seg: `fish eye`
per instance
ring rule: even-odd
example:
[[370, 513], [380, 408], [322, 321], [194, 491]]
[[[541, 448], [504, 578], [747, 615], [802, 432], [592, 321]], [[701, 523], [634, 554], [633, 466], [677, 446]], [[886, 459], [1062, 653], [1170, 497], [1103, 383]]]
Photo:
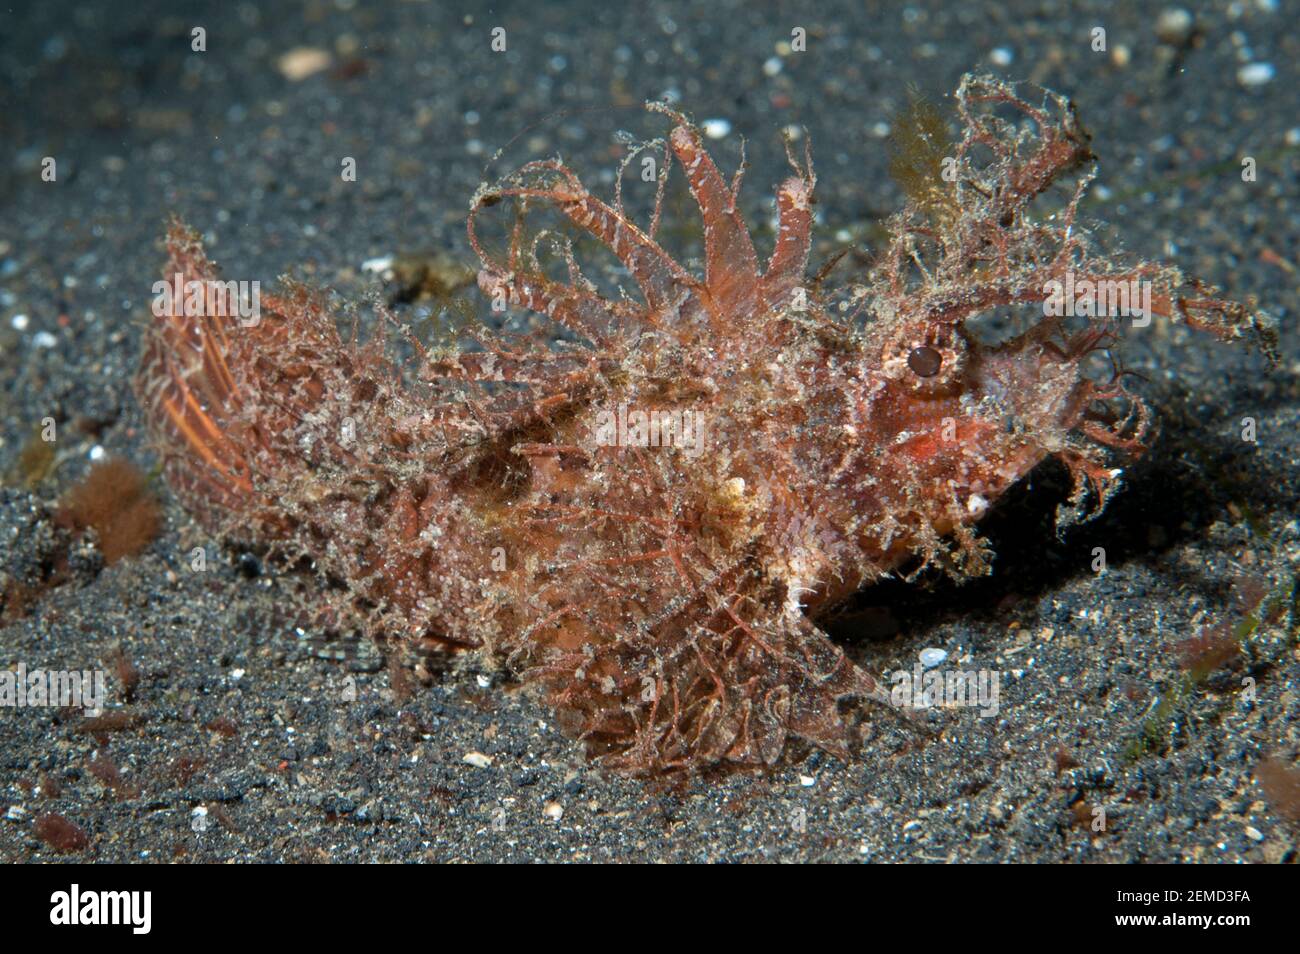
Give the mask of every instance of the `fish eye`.
[[929, 378], [938, 374], [941, 369], [943, 361], [941, 353], [936, 349], [927, 345], [913, 348], [908, 354], [907, 363], [912, 372], [923, 378]]

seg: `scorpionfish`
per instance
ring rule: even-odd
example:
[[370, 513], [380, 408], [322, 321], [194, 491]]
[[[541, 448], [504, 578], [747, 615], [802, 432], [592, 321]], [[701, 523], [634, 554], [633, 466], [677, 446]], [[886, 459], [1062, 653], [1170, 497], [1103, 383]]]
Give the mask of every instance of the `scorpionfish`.
[[[479, 321], [456, 348], [428, 349], [379, 304], [387, 334], [342, 337], [330, 299], [297, 282], [261, 299], [261, 321], [245, 323], [218, 294], [220, 279], [194, 231], [172, 222], [166, 271], [205, 296], [199, 309], [182, 301], [179, 283], [149, 330], [136, 388], [172, 490], [203, 527], [227, 540], [258, 546], [318, 575], [316, 624], [373, 638], [392, 651], [477, 651], [540, 690], [560, 726], [603, 765], [627, 774], [691, 773], [712, 767], [773, 765], [796, 740], [850, 759], [852, 700], [890, 701], [879, 679], [853, 663], [816, 622], [857, 590], [883, 577], [935, 566], [959, 578], [989, 572], [991, 553], [974, 528], [1000, 497], [1049, 457], [1068, 467], [1074, 490], [1057, 515], [1062, 524], [1095, 514], [1120, 485], [1123, 461], [1144, 450], [1151, 416], [1110, 354], [1127, 318], [1109, 313], [1101, 289], [1138, 282], [1147, 289], [1151, 313], [1237, 338], [1252, 330], [1268, 341], [1268, 318], [1159, 263], [1115, 264], [1075, 217], [1092, 171], [1090, 141], [1067, 99], [1043, 89], [1033, 104], [1013, 86], [988, 76], [965, 76], [955, 96], [961, 137], [948, 143], [941, 120], [913, 123], [907, 201], [862, 280], [831, 293], [809, 271], [816, 181], [810, 155], [785, 147], [793, 172], [776, 190], [776, 237], [763, 265], [737, 204], [741, 175], [726, 182], [690, 121], [656, 103], [671, 125], [667, 137], [641, 146], [663, 151], [652, 222], [638, 227], [621, 200], [602, 201], [560, 160], [533, 161], [477, 191], [468, 218], [468, 243], [482, 261], [477, 284], [496, 312], [535, 317], [522, 331]], [[667, 173], [679, 166], [702, 220], [702, 263], [686, 268], [656, 241]], [[635, 290], [604, 294], [577, 266], [573, 236], [608, 247]], [[516, 215], [494, 255], [477, 222], [485, 209], [503, 204]], [[996, 312], [1021, 320], [998, 340], [986, 341], [975, 321]], [[565, 226], [529, 237], [526, 217], [540, 208]], [[1076, 289], [1070, 314], [1050, 305], [1061, 286]]]

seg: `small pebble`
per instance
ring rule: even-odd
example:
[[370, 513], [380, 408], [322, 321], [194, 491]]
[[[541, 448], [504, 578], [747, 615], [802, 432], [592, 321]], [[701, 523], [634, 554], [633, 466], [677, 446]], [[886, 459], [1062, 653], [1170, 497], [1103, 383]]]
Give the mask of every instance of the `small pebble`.
[[547, 803], [544, 807], [542, 813], [545, 818], [553, 822], [557, 822], [563, 817], [563, 807], [560, 803], [552, 801]]
[[1252, 826], [1245, 826], [1245, 834], [1252, 840], [1258, 842], [1263, 841], [1265, 836], [1256, 828]]
[[926, 669], [932, 669], [944, 663], [948, 657], [948, 653], [944, 650], [940, 648], [926, 648], [921, 651], [919, 655], [922, 666]]
[[389, 272], [392, 268], [394, 263], [394, 256], [390, 254], [365, 260], [360, 267], [363, 272], [382, 274]]
[[1276, 73], [1275, 67], [1269, 62], [1257, 62], [1248, 64], [1240, 68], [1237, 73], [1238, 82], [1243, 86], [1250, 87], [1263, 85], [1273, 80]]
[[1011, 65], [1014, 59], [1014, 55], [1013, 51], [1005, 47], [999, 47], [992, 50], [989, 55], [990, 62], [994, 65], [1000, 67], [1006, 67]]
[[280, 56], [277, 62], [277, 68], [285, 78], [293, 82], [297, 82], [328, 68], [332, 62], [332, 56], [327, 50], [308, 47], [297, 47]]
[[463, 756], [463, 761], [468, 764], [478, 768], [486, 768], [491, 766], [493, 761], [491, 757], [478, 751], [470, 751]]
[[808, 788], [815, 786], [816, 780], [814, 777], [806, 775], [800, 775], [800, 783], [803, 787]]
[[33, 337], [33, 343], [37, 348], [52, 349], [57, 345], [58, 341], [56, 337], [47, 331], [42, 330], [36, 333]]
[[21, 332], [27, 329], [30, 320], [26, 314], [16, 314], [11, 317], [10, 322], [13, 329]]
[[1194, 16], [1184, 8], [1166, 8], [1158, 15], [1155, 26], [1156, 34], [1160, 41], [1172, 46], [1180, 46], [1186, 43], [1192, 35], [1194, 28]]
[[728, 120], [720, 118], [705, 119], [701, 124], [701, 127], [708, 138], [716, 140], [722, 139], [731, 133], [731, 124]]

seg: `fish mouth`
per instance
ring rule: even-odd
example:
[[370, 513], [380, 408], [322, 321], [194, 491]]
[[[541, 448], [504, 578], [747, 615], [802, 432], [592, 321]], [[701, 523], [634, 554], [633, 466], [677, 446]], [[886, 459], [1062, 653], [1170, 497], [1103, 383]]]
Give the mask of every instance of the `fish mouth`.
[[1097, 517], [1119, 486], [1124, 464], [1138, 457], [1147, 450], [1151, 427], [1150, 411], [1144, 401], [1124, 385], [1129, 374], [1108, 351], [1117, 334], [1109, 323], [1095, 323], [1066, 336], [1056, 322], [1047, 320], [999, 346], [978, 350], [971, 364], [972, 390], [991, 413], [1000, 414], [1010, 437], [1018, 444], [1032, 448], [1035, 464], [1053, 456], [1068, 468], [1073, 483], [1069, 501], [1057, 509], [1058, 528]]

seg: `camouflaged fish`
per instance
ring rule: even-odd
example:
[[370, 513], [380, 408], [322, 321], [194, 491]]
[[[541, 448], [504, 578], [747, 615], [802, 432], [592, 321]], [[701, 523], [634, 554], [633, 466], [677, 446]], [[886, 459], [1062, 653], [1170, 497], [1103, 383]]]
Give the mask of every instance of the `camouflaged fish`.
[[[537, 161], [478, 191], [469, 216], [469, 243], [483, 261], [477, 284], [492, 306], [543, 315], [557, 333], [507, 333], [480, 323], [457, 350], [421, 350], [413, 366], [398, 360], [387, 336], [345, 340], [325, 297], [296, 283], [262, 299], [259, 322], [242, 321], [220, 292], [220, 279], [194, 232], [177, 223], [169, 230], [167, 277], [183, 276], [149, 332], [137, 386], [173, 491], [202, 525], [228, 539], [254, 543], [320, 576], [317, 625], [362, 631], [385, 645], [483, 652], [535, 686], [592, 757], [623, 773], [652, 774], [775, 763], [795, 738], [848, 759], [853, 735], [841, 703], [858, 698], [889, 704], [887, 693], [819, 630], [817, 619], [873, 580], [934, 565], [960, 578], [989, 572], [991, 555], [974, 528], [1004, 493], [1051, 457], [1074, 476], [1062, 524], [1098, 511], [1118, 489], [1123, 460], [1142, 451], [1150, 416], [1117, 369], [1094, 373], [1124, 325], [1163, 316], [1232, 337], [1271, 334], [1265, 315], [1221, 299], [1165, 264], [1118, 264], [1100, 254], [1077, 216], [1092, 161], [1088, 138], [1066, 99], [1041, 90], [1035, 106], [999, 79], [966, 76], [955, 96], [962, 135], [949, 144], [942, 125], [923, 113], [902, 130], [906, 202], [871, 270], [836, 294], [808, 273], [816, 179], [807, 150], [776, 190], [777, 231], [770, 257], [762, 264], [738, 207], [739, 176], [725, 182], [689, 120], [655, 104], [671, 124], [651, 224], [635, 225], [621, 202], [597, 199], [560, 160]], [[703, 275], [684, 266], [656, 240], [668, 169], [676, 160], [703, 222]], [[528, 215], [543, 209], [612, 250], [635, 289], [605, 296], [583, 275], [570, 239], [528, 234]], [[498, 256], [486, 250], [478, 221], [487, 208], [505, 205], [517, 215]], [[1023, 325], [997, 343], [983, 342], [973, 323], [992, 313], [1014, 312]], [[1131, 287], [1145, 303], [1135, 318], [1116, 314], [1111, 290]], [[1064, 178], [1063, 195], [1043, 195]]]

